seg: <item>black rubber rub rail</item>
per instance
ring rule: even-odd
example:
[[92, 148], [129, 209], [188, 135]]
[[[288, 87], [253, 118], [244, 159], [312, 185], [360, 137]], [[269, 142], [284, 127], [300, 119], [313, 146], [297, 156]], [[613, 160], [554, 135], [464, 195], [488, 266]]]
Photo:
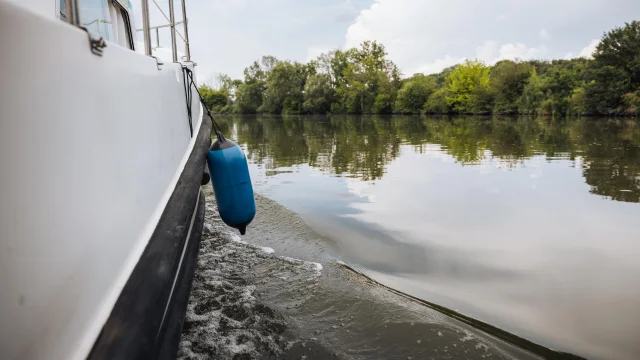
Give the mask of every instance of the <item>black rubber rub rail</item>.
[[179, 336], [190, 290], [203, 226], [204, 206], [204, 199], [198, 200], [201, 196], [200, 188], [206, 161], [206, 154], [211, 143], [212, 122], [204, 115], [192, 152], [152, 236], [131, 275], [121, 293], [92, 349], [88, 359], [142, 359], [175, 358], [178, 347]]

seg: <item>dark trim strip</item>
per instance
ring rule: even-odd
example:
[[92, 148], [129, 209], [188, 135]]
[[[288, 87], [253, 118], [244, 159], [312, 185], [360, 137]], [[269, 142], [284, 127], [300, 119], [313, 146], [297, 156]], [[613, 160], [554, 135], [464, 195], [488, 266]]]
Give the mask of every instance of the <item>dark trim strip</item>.
[[[184, 259], [183, 266], [193, 266], [197, 258], [197, 251], [193, 252], [193, 244], [199, 246], [199, 240], [202, 231], [204, 211], [204, 199], [196, 209], [200, 192], [200, 187], [206, 160], [206, 154], [211, 143], [211, 120], [204, 115], [196, 143], [155, 230], [124, 288], [94, 345], [87, 359], [145, 359], [157, 356], [159, 349], [164, 344], [158, 344], [156, 340], [164, 339], [163, 327], [168, 328], [176, 325], [163, 320], [171, 295], [172, 285], [178, 273], [178, 281], [189, 282], [189, 289], [193, 274], [192, 270], [189, 278], [180, 276], [180, 258], [185, 248], [190, 257]], [[190, 240], [188, 236], [194, 211], [196, 215]], [[169, 312], [173, 313], [172, 304], [169, 304]], [[174, 296], [173, 300], [177, 302], [181, 300]], [[192, 243], [185, 247], [186, 240]], [[178, 288], [183, 289], [182, 283]]]
[[[173, 299], [177, 281], [181, 276], [183, 272], [183, 262], [188, 249], [193, 242], [192, 240], [193, 236], [192, 232], [194, 224], [200, 208], [200, 201], [202, 197], [202, 191], [200, 191], [200, 195], [198, 196], [189, 227], [189, 230], [186, 237], [187, 241], [185, 241], [178, 265], [178, 269], [174, 277], [174, 278], [169, 295], [169, 298], [166, 304], [161, 323], [160, 328], [156, 337], [156, 343], [157, 343], [162, 331], [167, 315], [168, 311]], [[204, 216], [204, 212], [200, 215]], [[194, 240], [199, 241], [199, 238]]]
[[160, 335], [157, 339], [155, 349], [157, 353], [151, 358], [162, 360], [174, 360], [177, 356], [181, 334], [193, 281], [200, 246], [201, 236], [204, 224], [205, 200], [205, 195], [201, 193], [196, 217], [188, 247], [184, 258], [192, 261], [185, 261], [180, 272], [169, 308], [164, 321], [164, 325], [160, 331]]

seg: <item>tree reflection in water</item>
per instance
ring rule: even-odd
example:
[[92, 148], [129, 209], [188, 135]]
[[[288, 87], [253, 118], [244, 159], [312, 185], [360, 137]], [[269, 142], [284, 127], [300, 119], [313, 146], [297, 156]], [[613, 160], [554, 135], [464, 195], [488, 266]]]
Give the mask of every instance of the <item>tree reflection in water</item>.
[[218, 122], [232, 132], [240, 145], [244, 147], [252, 161], [263, 163], [269, 170], [307, 164], [322, 171], [372, 182], [382, 177], [388, 164], [399, 156], [404, 145], [419, 153], [436, 149], [449, 155], [463, 166], [474, 166], [488, 160], [499, 162], [504, 167], [523, 166], [525, 161], [535, 156], [543, 156], [549, 161], [566, 159], [581, 167], [583, 175], [591, 193], [619, 201], [640, 202], [640, 121], [624, 119], [580, 118], [576, 119], [485, 117], [463, 116], [447, 117], [409, 116], [302, 116], [226, 116], [218, 117]]

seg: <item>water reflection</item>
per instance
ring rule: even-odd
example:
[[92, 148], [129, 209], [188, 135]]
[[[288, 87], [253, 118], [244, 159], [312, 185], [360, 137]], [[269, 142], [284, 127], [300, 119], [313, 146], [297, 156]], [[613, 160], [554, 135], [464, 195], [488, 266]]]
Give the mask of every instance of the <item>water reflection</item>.
[[590, 358], [613, 359], [635, 359], [640, 357], [640, 344], [636, 340], [640, 327], [640, 288], [639, 275], [640, 193], [640, 127], [638, 121], [617, 119], [584, 119], [380, 117], [223, 117], [219, 119], [249, 155], [256, 189], [301, 214], [315, 230], [336, 241], [336, 257], [355, 264], [377, 280], [412, 295], [452, 308], [541, 344]]
[[463, 165], [476, 165], [488, 160], [498, 161], [503, 167], [514, 167], [535, 155], [544, 155], [547, 160], [564, 159], [574, 160], [576, 166], [582, 167], [582, 172], [591, 192], [617, 201], [640, 202], [640, 126], [637, 121], [625, 119], [601, 119], [497, 118], [457, 117], [451, 118], [398, 116], [390, 117], [342, 116], [320, 117], [296, 116], [272, 117], [228, 117], [220, 118], [227, 126], [235, 128], [237, 141], [245, 146], [251, 158], [271, 169], [304, 164], [323, 171], [368, 181], [380, 179], [385, 173], [387, 165], [399, 156], [401, 145], [409, 145], [420, 154], [434, 145]]

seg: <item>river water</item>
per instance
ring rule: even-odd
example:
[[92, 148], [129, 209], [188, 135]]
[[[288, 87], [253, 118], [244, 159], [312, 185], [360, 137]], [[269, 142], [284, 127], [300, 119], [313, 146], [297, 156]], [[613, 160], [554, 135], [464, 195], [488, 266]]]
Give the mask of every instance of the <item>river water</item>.
[[585, 119], [374, 116], [221, 116], [216, 119], [247, 153], [255, 191], [297, 212], [311, 228], [332, 241], [332, 257], [349, 264], [386, 286], [459, 312], [545, 346], [589, 358], [632, 359], [640, 357], [640, 245], [640, 122], [626, 119]]

